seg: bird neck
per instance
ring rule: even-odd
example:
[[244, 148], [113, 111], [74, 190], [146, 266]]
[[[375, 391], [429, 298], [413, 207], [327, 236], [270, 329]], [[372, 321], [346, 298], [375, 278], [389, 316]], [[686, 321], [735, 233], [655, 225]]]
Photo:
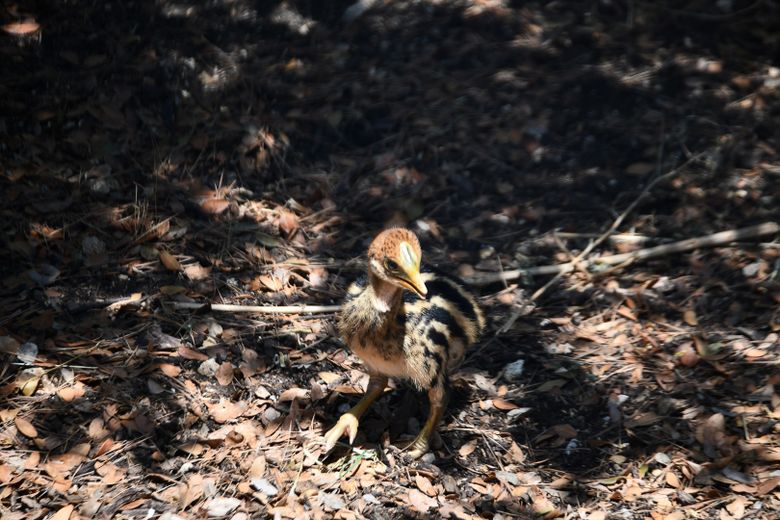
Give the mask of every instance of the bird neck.
[[370, 271], [369, 276], [369, 285], [371, 292], [371, 297], [373, 307], [378, 311], [383, 313], [388, 312], [397, 307], [401, 303], [402, 289], [380, 278]]

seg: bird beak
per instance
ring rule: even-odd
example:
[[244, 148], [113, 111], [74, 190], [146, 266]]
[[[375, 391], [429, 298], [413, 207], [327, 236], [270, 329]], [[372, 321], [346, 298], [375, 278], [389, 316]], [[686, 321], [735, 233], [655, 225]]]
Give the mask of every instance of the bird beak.
[[408, 289], [412, 290], [416, 295], [424, 300], [427, 294], [427, 289], [419, 271], [419, 268], [413, 268], [406, 272], [407, 278], [404, 282]]

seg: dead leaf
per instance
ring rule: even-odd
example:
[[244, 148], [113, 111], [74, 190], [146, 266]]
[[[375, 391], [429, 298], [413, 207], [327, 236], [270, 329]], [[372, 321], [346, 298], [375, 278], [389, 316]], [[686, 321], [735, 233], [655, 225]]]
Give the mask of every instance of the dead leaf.
[[245, 410], [245, 406], [228, 400], [222, 399], [218, 403], [212, 404], [207, 404], [208, 409], [211, 416], [216, 422], [221, 424], [230, 421], [234, 420], [242, 415]]
[[38, 435], [37, 429], [32, 425], [34, 424], [19, 416], [15, 416], [14, 422], [19, 432], [26, 436], [30, 438], [36, 438]]
[[164, 249], [159, 252], [159, 258], [161, 262], [168, 270], [176, 272], [181, 270], [181, 266], [176, 257]]
[[77, 380], [72, 386], [65, 387], [58, 390], [57, 395], [65, 402], [71, 402], [85, 395], [85, 388], [84, 384]]
[[499, 398], [494, 398], [492, 401], [493, 406], [498, 409], [504, 411], [512, 410], [518, 408], [518, 405], [515, 404], [503, 399]]
[[226, 386], [230, 385], [233, 379], [234, 373], [234, 368], [231, 363], [226, 361], [221, 364], [218, 369], [215, 376], [218, 382], [222, 386]]
[[415, 489], [410, 489], [408, 492], [408, 502], [411, 507], [421, 513], [428, 513], [429, 510], [438, 506], [438, 502], [434, 499]]
[[26, 21], [24, 22], [18, 22], [2, 25], [2, 30], [5, 32], [14, 36], [25, 36], [36, 32], [40, 29], [40, 25], [34, 21]]
[[299, 227], [299, 222], [298, 218], [296, 214], [290, 211], [285, 209], [281, 209], [279, 214], [278, 223], [280, 228], [285, 234], [289, 239]]
[[415, 484], [417, 488], [428, 496], [433, 497], [437, 495], [437, 491], [436, 489], [428, 478], [418, 473], [415, 477]]
[[156, 369], [160, 370], [163, 374], [169, 377], [174, 378], [180, 375], [182, 369], [175, 365], [168, 363], [160, 363], [156, 365]]
[[49, 518], [49, 520], [69, 520], [71, 515], [74, 510], [74, 505], [66, 505], [60, 509]]
[[758, 484], [756, 488], [756, 494], [760, 496], [768, 493], [774, 490], [780, 483], [780, 477], [775, 477], [764, 481]]
[[330, 385], [342, 379], [342, 375], [336, 373], [324, 371], [320, 371], [322, 372], [318, 372], [318, 376], [328, 385]]
[[102, 483], [105, 485], [114, 485], [124, 480], [127, 471], [110, 462], [105, 463], [97, 463], [95, 466], [96, 471], [103, 479]]
[[210, 276], [211, 267], [204, 267], [198, 264], [192, 264], [185, 267], [184, 270], [185, 275], [191, 280], [196, 281], [206, 279]]
[[730, 503], [726, 505], [726, 508], [733, 517], [738, 520], [742, 518], [745, 514], [745, 510], [747, 503], [746, 499], [744, 497], [738, 496]]
[[473, 439], [460, 447], [458, 452], [461, 457], [465, 458], [476, 450], [477, 440]]
[[199, 200], [199, 207], [204, 214], [211, 215], [217, 215], [222, 213], [228, 208], [230, 204], [228, 200], [224, 199], [210, 198]]
[[687, 324], [691, 326], [698, 326], [698, 320], [694, 309], [687, 309], [683, 311], [683, 321]]
[[617, 314], [618, 314], [623, 317], [632, 321], [637, 321], [637, 317], [635, 315], [629, 308], [625, 306], [622, 306], [617, 309]]
[[263, 455], [259, 455], [253, 460], [247, 475], [252, 478], [262, 477], [265, 473], [266, 469], [266, 460]]
[[207, 355], [189, 348], [183, 345], [180, 345], [177, 351], [178, 355], [186, 359], [201, 361], [205, 361], [209, 359]]
[[300, 388], [294, 387], [288, 389], [283, 392], [278, 398], [279, 402], [288, 402], [294, 399], [306, 399], [308, 395], [308, 390]]

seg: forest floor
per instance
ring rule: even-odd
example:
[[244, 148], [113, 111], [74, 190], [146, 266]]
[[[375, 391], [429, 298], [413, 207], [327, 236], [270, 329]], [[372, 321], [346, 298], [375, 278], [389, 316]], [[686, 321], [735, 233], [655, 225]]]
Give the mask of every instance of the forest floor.
[[[362, 13], [348, 1], [223, 1], [108, 2], [2, 2], [0, 13], [0, 515], [4, 520], [90, 518], [539, 518], [651, 520], [777, 518], [780, 513], [780, 248], [776, 232], [641, 260], [608, 265], [596, 259], [780, 220], [780, 6], [776, 0], [651, 2], [638, 1], [378, 0]], [[419, 233], [426, 261], [472, 282], [489, 319], [488, 329], [453, 379], [454, 394], [440, 429], [441, 445], [418, 461], [410, 461], [394, 445], [417, 432], [426, 412], [425, 397], [399, 381], [365, 416], [355, 445], [323, 454], [322, 434], [363, 391], [368, 377], [334, 334], [334, 312], [276, 314], [181, 308], [182, 303], [334, 306], [364, 267], [362, 256], [372, 236], [387, 225], [405, 225]], [[575, 261], [575, 270], [558, 277], [529, 275], [527, 268]]]

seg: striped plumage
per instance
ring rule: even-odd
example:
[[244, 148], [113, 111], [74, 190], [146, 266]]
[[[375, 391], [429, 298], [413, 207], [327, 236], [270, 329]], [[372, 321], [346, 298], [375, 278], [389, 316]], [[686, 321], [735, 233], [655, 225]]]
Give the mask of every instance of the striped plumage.
[[448, 376], [462, 362], [467, 348], [476, 341], [484, 326], [484, 317], [474, 297], [454, 279], [429, 268], [420, 269], [421, 251], [416, 237], [410, 230], [395, 228], [380, 233], [369, 248], [369, 274], [351, 285], [338, 321], [339, 332], [349, 348], [363, 361], [370, 376], [370, 382], [365, 397], [351, 410], [342, 416], [336, 426], [326, 434], [326, 443], [329, 450], [344, 433], [349, 433], [351, 443], [356, 433], [359, 418], [371, 402], [383, 393], [388, 377], [408, 379], [421, 390], [428, 390], [431, 412], [420, 434], [410, 446], [410, 455], [418, 457], [427, 451], [429, 438], [446, 406]]

